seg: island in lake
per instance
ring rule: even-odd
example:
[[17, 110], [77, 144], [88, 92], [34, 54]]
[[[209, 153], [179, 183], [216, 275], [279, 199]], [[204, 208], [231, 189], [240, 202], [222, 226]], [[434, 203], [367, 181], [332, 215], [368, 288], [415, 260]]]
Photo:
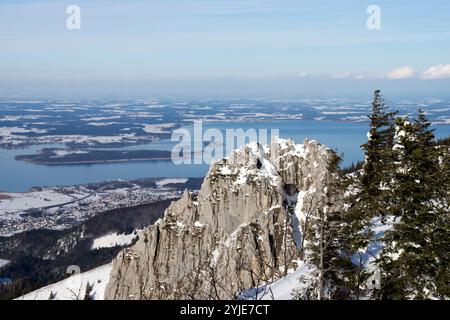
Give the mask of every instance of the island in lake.
[[36, 164], [53, 165], [65, 165], [88, 164], [111, 162], [140, 161], [167, 161], [171, 159], [171, 151], [149, 150], [128, 150], [124, 151], [120, 150], [78, 150], [49, 148], [43, 148], [39, 153], [35, 154], [17, 155], [15, 158], [16, 160], [25, 161]]

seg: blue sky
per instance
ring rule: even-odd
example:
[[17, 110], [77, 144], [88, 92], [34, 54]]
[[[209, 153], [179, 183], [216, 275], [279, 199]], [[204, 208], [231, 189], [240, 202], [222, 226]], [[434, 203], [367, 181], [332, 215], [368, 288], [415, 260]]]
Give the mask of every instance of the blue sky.
[[[400, 94], [450, 95], [450, 0], [413, 1], [349, 0], [326, 1], [322, 0], [207, 0], [95, 1], [91, 0], [51, 1], [1, 0], [0, 5], [0, 94], [30, 94], [74, 93], [105, 94], [122, 90], [124, 94], [232, 94], [236, 95], [250, 93], [257, 95], [274, 92], [281, 95], [350, 93], [354, 90], [366, 91], [377, 85]], [[66, 9], [71, 3], [81, 7], [81, 30], [71, 31], [66, 28]], [[368, 6], [374, 4], [381, 8], [381, 30], [368, 30], [366, 24]]]

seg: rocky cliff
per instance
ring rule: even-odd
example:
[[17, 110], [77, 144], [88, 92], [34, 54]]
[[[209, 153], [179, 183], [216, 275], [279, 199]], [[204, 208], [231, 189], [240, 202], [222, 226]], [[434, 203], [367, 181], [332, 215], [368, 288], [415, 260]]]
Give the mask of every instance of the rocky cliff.
[[121, 252], [113, 262], [110, 280], [105, 293], [105, 299], [222, 299], [233, 298], [245, 289], [257, 287], [286, 275], [289, 270], [297, 269], [303, 257], [304, 230], [307, 216], [325, 205], [327, 185], [333, 177], [327, 168], [334, 155], [332, 151], [314, 141], [305, 141], [303, 145], [298, 145], [289, 140], [275, 139], [269, 145], [263, 146], [253, 142], [233, 152], [226, 158], [212, 164], [197, 196], [186, 191], [180, 200], [172, 203], [165, 213], [164, 217], [140, 234], [138, 242], [132, 247]]

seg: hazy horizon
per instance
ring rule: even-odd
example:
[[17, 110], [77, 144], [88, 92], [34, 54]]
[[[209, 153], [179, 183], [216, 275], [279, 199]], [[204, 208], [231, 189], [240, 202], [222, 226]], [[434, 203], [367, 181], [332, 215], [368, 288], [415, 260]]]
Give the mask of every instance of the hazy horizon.
[[[316, 1], [272, 0], [202, 0], [104, 1], [4, 0], [0, 5], [0, 96], [7, 97], [27, 96], [82, 97], [96, 96], [121, 97], [179, 96], [208, 97], [259, 97], [344, 96], [369, 97], [374, 89], [381, 88], [387, 97], [450, 97], [450, 2], [444, 0], [397, 2], [388, 1], [344, 0], [329, 3], [323, 0]], [[70, 4], [80, 7], [80, 30], [69, 30], [66, 24], [71, 14], [66, 12]], [[380, 29], [368, 29], [367, 22], [371, 15], [367, 10], [372, 4], [380, 8]]]

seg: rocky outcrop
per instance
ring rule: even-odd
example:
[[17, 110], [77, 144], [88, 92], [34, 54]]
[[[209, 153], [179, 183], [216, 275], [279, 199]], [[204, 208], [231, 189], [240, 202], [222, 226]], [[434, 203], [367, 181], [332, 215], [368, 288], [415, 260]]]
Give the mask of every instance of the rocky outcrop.
[[114, 261], [110, 279], [105, 295], [106, 299], [223, 299], [232, 298], [247, 288], [256, 287], [284, 276], [290, 270], [297, 268], [302, 255], [306, 217], [325, 205], [327, 185], [334, 176], [327, 170], [334, 153], [315, 141], [305, 141], [303, 145], [297, 145], [291, 140], [274, 139], [270, 145], [264, 146], [252, 142], [235, 151], [227, 158], [213, 163], [198, 194], [194, 195], [186, 191], [181, 199], [172, 203], [165, 213], [164, 217], [142, 232], [137, 243], [132, 247], [122, 251]]

